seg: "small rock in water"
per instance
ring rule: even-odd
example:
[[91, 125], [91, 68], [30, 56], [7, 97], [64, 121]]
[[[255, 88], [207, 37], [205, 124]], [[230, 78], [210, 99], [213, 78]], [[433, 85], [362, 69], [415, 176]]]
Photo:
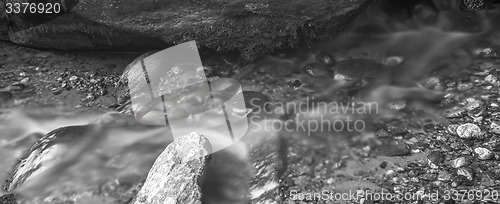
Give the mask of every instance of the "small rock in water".
[[442, 170], [443, 171], [439, 171], [437, 179], [440, 181], [449, 181], [451, 178], [451, 174], [449, 172]]
[[437, 151], [434, 151], [430, 153], [429, 154], [427, 157], [427, 160], [429, 164], [432, 168], [437, 168], [444, 160], [444, 156], [441, 152]]
[[498, 82], [498, 78], [496, 76], [492, 75], [489, 75], [485, 77], [485, 81], [491, 84], [496, 84]]
[[4, 91], [0, 91], [0, 103], [4, 103], [8, 101], [8, 100], [12, 98], [12, 94], [10, 92]]
[[477, 155], [479, 159], [484, 160], [488, 160], [493, 158], [494, 154], [489, 150], [485, 148], [479, 147], [478, 147], [474, 149], [474, 151]]
[[473, 180], [474, 176], [474, 174], [472, 170], [473, 169], [471, 169], [467, 167], [462, 167], [457, 169], [457, 175], [460, 175], [464, 176], [467, 180]]
[[463, 167], [469, 164], [470, 163], [468, 159], [464, 157], [461, 157], [454, 159], [452, 162], [451, 166], [454, 168], [458, 168]]
[[457, 135], [457, 132], [456, 131], [459, 125], [457, 124], [450, 124], [447, 129], [448, 133], [452, 134], [453, 135]]
[[445, 111], [444, 116], [448, 118], [450, 118], [461, 117], [465, 112], [466, 111], [462, 108], [455, 107], [450, 109], [449, 109]]
[[26, 87], [26, 85], [22, 83], [17, 83], [13, 84], [9, 86], [6, 88], [8, 91], [19, 92], [23, 91]]
[[392, 101], [388, 104], [390, 109], [397, 110], [401, 110], [405, 108], [406, 106], [406, 101], [404, 100], [394, 100], [396, 101]]
[[484, 103], [483, 101], [472, 98], [469, 98], [465, 100], [466, 102], [466, 104], [464, 108], [465, 109], [468, 111], [471, 111], [481, 107]]
[[458, 85], [457, 90], [462, 91], [468, 90], [472, 88], [473, 86], [473, 84], [471, 83], [462, 83]]
[[167, 147], [157, 159], [152, 167], [144, 184], [132, 203], [135, 204], [161, 204], [170, 203], [174, 204], [189, 203], [201, 203], [201, 186], [203, 182], [203, 177], [206, 168], [210, 160], [211, 146], [209, 141], [202, 135], [194, 132], [178, 138]]
[[366, 78], [373, 74], [378, 72], [382, 70], [382, 66], [381, 64], [371, 60], [363, 59], [352, 59], [348, 60], [339, 61], [335, 67], [335, 76], [340, 75], [344, 77], [346, 79], [353, 79]]
[[458, 127], [457, 128], [457, 133], [460, 138], [465, 138], [480, 137], [481, 135], [481, 130], [477, 125], [470, 123], [465, 123], [467, 124], [463, 124]]
[[382, 138], [378, 139], [382, 142], [382, 144], [374, 148], [375, 152], [385, 156], [406, 156], [410, 154], [411, 150], [404, 142], [392, 139], [392, 138]]
[[500, 123], [496, 122], [492, 122], [490, 126], [491, 130], [491, 132], [495, 134], [500, 135]]
[[335, 60], [334, 59], [330, 54], [322, 52], [323, 53], [319, 53], [316, 57], [316, 60], [326, 65], [333, 65], [335, 64]]
[[312, 63], [305, 65], [303, 68], [304, 72], [308, 74], [309, 76], [317, 78], [329, 78], [333, 77], [333, 73], [332, 72], [326, 65], [319, 63]]

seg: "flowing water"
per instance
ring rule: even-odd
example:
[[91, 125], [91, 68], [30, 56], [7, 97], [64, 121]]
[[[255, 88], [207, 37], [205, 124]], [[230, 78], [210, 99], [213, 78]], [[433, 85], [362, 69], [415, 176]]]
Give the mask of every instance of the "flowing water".
[[[471, 52], [498, 30], [493, 25], [497, 17], [490, 13], [463, 13], [445, 10], [437, 12], [425, 7], [418, 7], [414, 17], [406, 19], [396, 19], [374, 10], [370, 10], [356, 21], [350, 31], [331, 41], [320, 43], [288, 53], [267, 56], [251, 65], [251, 74], [286, 69], [286, 78], [293, 77], [302, 81], [301, 86], [284, 90], [294, 93], [293, 102], [300, 103], [308, 100], [311, 96], [321, 101], [334, 102], [359, 102], [360, 106], [350, 106], [348, 111], [332, 114], [332, 118], [343, 120], [350, 117], [361, 118], [369, 123], [382, 119], [393, 119], [423, 111], [422, 117], [439, 121], [443, 117], [438, 113], [443, 107], [433, 102], [440, 100], [446, 92], [442, 87], [425, 85], [430, 76], [444, 76], [460, 72], [468, 68], [474, 56]], [[48, 109], [9, 109], [0, 111], [0, 180], [6, 180], [21, 157], [30, 148], [30, 155], [26, 155], [23, 161], [24, 166], [17, 166], [16, 175], [30, 174], [26, 181], [13, 180], [21, 186], [8, 186], [10, 192], [18, 193], [37, 202], [55, 202], [61, 197], [69, 198], [77, 203], [110, 203], [123, 198], [128, 193], [132, 194], [137, 184], [144, 179], [157, 156], [173, 140], [167, 127], [154, 127], [138, 124], [132, 116], [115, 112], [94, 114], [81, 114], [66, 110]], [[308, 77], [304, 72], [314, 75], [313, 68], [303, 71], [304, 67], [325, 56], [332, 58], [334, 63], [325, 62], [328, 67], [326, 73], [332, 72], [332, 77]], [[303, 120], [318, 120], [328, 114], [318, 106], [309, 110], [282, 111], [290, 117], [297, 115]], [[352, 110], [367, 109], [366, 104], [375, 104], [379, 109], [367, 117]], [[408, 105], [402, 111], [392, 106], [401, 101]], [[304, 92], [310, 97], [297, 97], [299, 92]], [[65, 135], [54, 141], [53, 135]], [[370, 62], [352, 61], [357, 59], [370, 60]], [[283, 101], [289, 100], [283, 97], [276, 96]], [[46, 140], [38, 140], [44, 135]]]

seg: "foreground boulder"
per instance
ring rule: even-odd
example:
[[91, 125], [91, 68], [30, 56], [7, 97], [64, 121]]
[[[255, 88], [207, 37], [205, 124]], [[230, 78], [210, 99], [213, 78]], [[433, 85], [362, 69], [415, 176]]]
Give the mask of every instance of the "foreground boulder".
[[[247, 59], [254, 58], [282, 47], [296, 45], [300, 42], [329, 37], [341, 30], [355, 16], [359, 13], [361, 7], [365, 4], [366, 0], [339, 1], [319, 0], [315, 1], [295, 0], [256, 0], [221, 1], [217, 0], [201, 1], [158, 1], [130, 0], [114, 1], [110, 0], [96, 1], [85, 1], [69, 0], [63, 2], [63, 14], [53, 15], [32, 15], [6, 14], [7, 18], [11, 22], [14, 30], [9, 35], [10, 40], [15, 43], [29, 46], [69, 50], [74, 49], [106, 49], [113, 48], [135, 50], [139, 49], [164, 48], [168, 45], [177, 44], [195, 39], [200, 45], [219, 51], [240, 51]], [[15, 0], [12, 2], [29, 2], [26, 0]]]
[[144, 184], [134, 200], [133, 204], [160, 204], [169, 203], [173, 204], [180, 203], [201, 203], [201, 186], [203, 182], [203, 177], [206, 167], [210, 160], [210, 156], [205, 156], [211, 153], [209, 141], [202, 135], [197, 133], [192, 133], [178, 138], [166, 148], [164, 152], [158, 157], [149, 173], [147, 178]]

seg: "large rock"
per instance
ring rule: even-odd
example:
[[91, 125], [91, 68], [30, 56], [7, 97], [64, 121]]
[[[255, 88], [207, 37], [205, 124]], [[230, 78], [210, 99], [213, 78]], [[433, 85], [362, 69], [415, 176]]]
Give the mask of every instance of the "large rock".
[[[64, 7], [70, 11], [62, 15], [19, 15], [9, 14], [8, 18], [13, 22], [14, 32], [9, 34], [10, 40], [15, 43], [30, 46], [61, 49], [92, 49], [101, 48], [140, 49], [163, 48], [169, 45], [195, 40], [202, 46], [221, 51], [240, 51], [248, 60], [280, 48], [296, 45], [300, 42], [327, 38], [340, 31], [353, 17], [357, 15], [367, 0], [341, 0], [337, 1], [321, 0], [312, 1], [304, 0], [236, 0], [177, 1], [167, 0], [160, 1], [146, 0], [123, 0], [119, 1], [109, 0], [98, 1], [92, 0], [64, 1]], [[12, 2], [27, 2], [27, 0], [8, 0]]]
[[166, 203], [175, 204], [179, 204], [183, 203], [190, 204], [196, 204], [201, 203], [201, 187], [206, 168], [210, 160], [210, 156], [206, 156], [211, 153], [211, 146], [207, 138], [200, 134], [194, 132], [178, 138], [166, 148], [164, 152], [158, 157], [149, 173], [147, 178], [144, 184], [133, 203], [134, 204], [162, 204]]

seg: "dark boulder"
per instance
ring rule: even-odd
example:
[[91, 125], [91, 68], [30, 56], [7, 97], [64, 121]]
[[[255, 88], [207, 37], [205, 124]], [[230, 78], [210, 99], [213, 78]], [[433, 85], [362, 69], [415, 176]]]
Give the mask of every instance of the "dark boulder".
[[[108, 0], [98, 1], [83, 1], [73, 0], [63, 2], [63, 14], [53, 15], [23, 15], [7, 14], [7, 18], [12, 22], [13, 31], [9, 35], [11, 41], [18, 44], [35, 47], [60, 49], [64, 50], [81, 49], [126, 49], [130, 50], [164, 48], [168, 46], [192, 40], [196, 40], [201, 46], [220, 51], [239, 51], [247, 59], [251, 59], [284, 47], [295, 46], [300, 42], [327, 38], [338, 32], [357, 15], [365, 4], [366, 0], [343, 1], [332, 1], [320, 0], [316, 1], [296, 0], [289, 1], [281, 0], [266, 1], [262, 0], [246, 0], [230, 1], [226, 0], [192, 1], [135, 1], [131, 0], [115, 1]], [[27, 0], [11, 0], [15, 2], [27, 2]]]

